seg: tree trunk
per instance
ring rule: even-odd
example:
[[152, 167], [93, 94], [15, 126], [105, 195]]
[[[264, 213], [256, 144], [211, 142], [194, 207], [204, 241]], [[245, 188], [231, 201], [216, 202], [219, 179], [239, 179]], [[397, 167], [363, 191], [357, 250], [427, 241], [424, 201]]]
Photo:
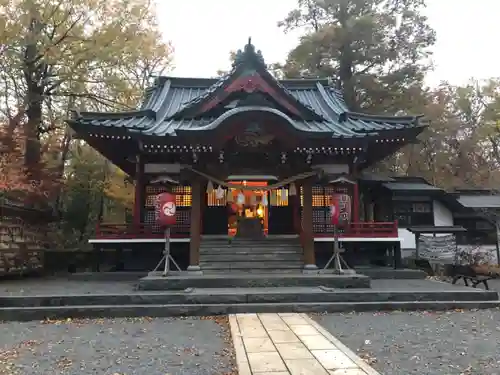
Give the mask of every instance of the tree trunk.
[[342, 8], [339, 13], [339, 20], [345, 35], [342, 45], [340, 48], [339, 71], [339, 78], [343, 90], [344, 100], [346, 101], [348, 108], [356, 112], [359, 108], [356, 98], [356, 94], [354, 82], [353, 66], [354, 64], [352, 53], [351, 42], [349, 35], [348, 24], [348, 20], [349, 16], [347, 10], [346, 5], [342, 5]]

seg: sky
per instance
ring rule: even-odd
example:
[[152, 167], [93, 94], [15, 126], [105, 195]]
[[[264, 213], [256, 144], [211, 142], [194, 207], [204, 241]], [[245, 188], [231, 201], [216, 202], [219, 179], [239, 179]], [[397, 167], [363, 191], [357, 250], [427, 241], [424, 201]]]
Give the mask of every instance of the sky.
[[[250, 36], [255, 47], [261, 50], [266, 62], [284, 62], [288, 53], [297, 43], [300, 32], [285, 34], [277, 25], [296, 4], [295, 0], [158, 0], [158, 17], [164, 37], [172, 42], [175, 49], [175, 67], [171, 75], [195, 77], [213, 77], [217, 71], [229, 68], [229, 51], [242, 48]], [[437, 31], [437, 42], [433, 49], [434, 70], [427, 78], [428, 85], [434, 85], [445, 80], [458, 85], [466, 82], [473, 77], [480, 79], [500, 76], [500, 65], [498, 61], [497, 46], [500, 35], [500, 0], [427, 0], [428, 7], [425, 12], [431, 25]]]

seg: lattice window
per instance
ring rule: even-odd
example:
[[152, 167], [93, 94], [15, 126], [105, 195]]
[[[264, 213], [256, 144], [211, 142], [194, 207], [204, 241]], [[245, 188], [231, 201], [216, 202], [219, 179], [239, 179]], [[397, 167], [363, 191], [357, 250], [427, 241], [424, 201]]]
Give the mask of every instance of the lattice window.
[[[312, 199], [313, 213], [312, 211], [313, 229], [313, 233], [334, 233], [334, 227], [331, 223], [330, 210], [330, 204], [332, 195], [337, 194], [348, 195], [352, 197], [352, 186], [343, 184], [344, 185], [336, 185], [322, 186], [320, 185], [312, 186]], [[303, 190], [302, 186], [300, 190], [301, 212], [301, 219], [303, 220]], [[338, 228], [339, 233], [345, 231], [341, 228]]]
[[[173, 234], [189, 234], [190, 222], [190, 213], [192, 201], [192, 190], [190, 186], [174, 186], [171, 191], [174, 195], [175, 193], [177, 210], [176, 211], [176, 224], [171, 229]], [[156, 196], [161, 193], [169, 191], [169, 189], [165, 186], [155, 185], [146, 186], [146, 209], [144, 213], [144, 224], [151, 225], [154, 232], [161, 233], [162, 229], [156, 225], [156, 219], [155, 208]]]
[[[313, 186], [312, 189], [312, 206], [315, 207], [325, 207], [329, 205], [331, 199], [331, 195], [328, 195], [328, 193], [324, 191], [323, 187], [321, 186]], [[300, 199], [301, 205], [303, 208], [304, 197], [303, 193], [303, 189], [301, 186], [300, 191]]]
[[[192, 190], [190, 186], [177, 186], [172, 189], [172, 193], [175, 194], [177, 207], [190, 207], [192, 203]], [[146, 186], [146, 207], [154, 207], [156, 198], [157, 195], [164, 192], [169, 191], [167, 187], [163, 186]]]

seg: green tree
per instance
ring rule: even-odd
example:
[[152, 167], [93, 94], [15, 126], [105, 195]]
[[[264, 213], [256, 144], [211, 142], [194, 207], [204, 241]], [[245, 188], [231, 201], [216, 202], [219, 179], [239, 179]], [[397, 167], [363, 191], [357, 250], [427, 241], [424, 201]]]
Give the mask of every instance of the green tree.
[[379, 112], [406, 110], [416, 98], [420, 100], [422, 81], [426, 72], [430, 66], [430, 47], [434, 44], [436, 35], [421, 12], [425, 5], [424, 0], [298, 0], [298, 7], [290, 12], [279, 24], [286, 31], [304, 27], [305, 32], [300, 41], [299, 45], [290, 52], [286, 64], [282, 66], [283, 74], [287, 77], [325, 77], [335, 79], [338, 88], [343, 89], [346, 101], [352, 109], [362, 108]]

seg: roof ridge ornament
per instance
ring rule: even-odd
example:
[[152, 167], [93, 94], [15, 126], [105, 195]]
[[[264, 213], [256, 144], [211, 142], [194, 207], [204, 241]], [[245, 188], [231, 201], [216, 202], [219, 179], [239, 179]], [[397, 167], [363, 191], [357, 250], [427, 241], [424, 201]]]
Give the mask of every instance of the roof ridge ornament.
[[240, 65], [254, 61], [265, 66], [266, 65], [262, 54], [261, 50], [256, 50], [255, 46], [251, 43], [251, 37], [249, 37], [248, 42], [245, 46], [243, 50], [239, 49], [236, 54], [232, 67], [234, 68]]

